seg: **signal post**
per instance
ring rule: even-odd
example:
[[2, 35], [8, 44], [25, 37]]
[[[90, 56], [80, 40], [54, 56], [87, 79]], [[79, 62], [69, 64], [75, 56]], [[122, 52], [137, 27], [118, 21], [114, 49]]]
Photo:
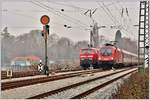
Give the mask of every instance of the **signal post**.
[[49, 74], [49, 69], [47, 64], [48, 60], [47, 51], [47, 40], [49, 33], [49, 27], [48, 22], [49, 24], [50, 19], [47, 15], [43, 15], [40, 20], [43, 25], [44, 25], [43, 28], [42, 33], [41, 33], [44, 38], [45, 42], [45, 61], [44, 70], [44, 74], [48, 76]]

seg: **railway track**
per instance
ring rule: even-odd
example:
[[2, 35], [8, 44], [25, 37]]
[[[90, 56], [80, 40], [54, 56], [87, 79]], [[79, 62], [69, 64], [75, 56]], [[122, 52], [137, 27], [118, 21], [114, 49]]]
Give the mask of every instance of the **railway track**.
[[70, 98], [72, 99], [79, 99], [83, 98], [96, 91], [112, 83], [113, 82], [114, 82], [119, 79], [126, 76], [127, 75], [132, 73], [136, 71], [137, 70], [132, 70], [134, 71], [131, 71], [127, 73], [115, 78], [108, 81], [104, 83], [94, 87], [93, 88], [86, 91], [73, 97]]
[[77, 76], [84, 74], [87, 74], [92, 72], [93, 73], [99, 72], [103, 70], [99, 70], [95, 69], [97, 70], [90, 70], [75, 72], [70, 73], [64, 74], [66, 73], [62, 74], [56, 75], [45, 77], [40, 77], [31, 79], [19, 80], [8, 82], [2, 82], [1, 85], [1, 90], [5, 90], [12, 89], [25, 86], [34, 85], [35, 84], [47, 82], [61, 79], [69, 78]]
[[[12, 77], [11, 78], [17, 78], [31, 76], [39, 75], [41, 74], [37, 71], [21, 71], [19, 72], [12, 72]], [[7, 77], [7, 71], [1, 71], [1, 78], [2, 80], [7, 79], [9, 79], [11, 77]]]
[[[80, 82], [70, 85], [54, 90], [46, 92], [46, 93], [39, 94], [28, 98], [29, 99], [34, 99], [49, 98], [53, 98], [53, 94], [54, 95], [58, 96], [60, 92], [60, 94], [61, 95], [62, 95], [61, 93], [66, 92], [64, 91], [68, 91], [72, 89], [75, 89], [75, 88], [83, 86], [84, 87], [83, 85], [93, 83], [91, 82], [95, 81], [103, 79], [106, 79], [104, 78], [108, 77], [118, 74], [122, 73], [126, 71], [126, 73], [122, 74], [115, 78], [109, 80], [99, 85], [93, 87], [83, 92], [76, 95], [71, 96], [72, 94], [69, 95], [70, 92], [65, 93], [68, 95], [63, 97], [66, 97], [64, 98], [76, 99], [80, 99], [98, 90], [99, 89], [103, 88], [104, 87], [109, 84], [110, 84], [115, 81], [127, 75], [136, 71], [138, 69], [132, 69], [126, 68], [128, 69], [124, 69], [120, 71], [115, 71], [109, 74], [108, 74], [94, 78]], [[59, 97], [56, 99], [60, 99]], [[74, 91], [76, 90], [72, 90]]]
[[[12, 78], [17, 78], [31, 76], [40, 75], [42, 74], [38, 71], [21, 71], [19, 72], [18, 70], [17, 72], [13, 72], [12, 75], [11, 79]], [[7, 71], [1, 71], [1, 77], [2, 81], [4, 79], [8, 79], [11, 77], [7, 77]], [[78, 71], [82, 69], [74, 69], [72, 70], [56, 70], [55, 73], [65, 72], [72, 71]], [[51, 71], [49, 72], [53, 72], [55, 71]]]

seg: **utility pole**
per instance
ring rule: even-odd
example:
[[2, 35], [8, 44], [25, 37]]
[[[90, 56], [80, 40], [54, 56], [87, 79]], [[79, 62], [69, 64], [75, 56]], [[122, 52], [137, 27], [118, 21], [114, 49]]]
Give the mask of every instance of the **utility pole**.
[[85, 12], [84, 15], [87, 15], [88, 14], [92, 21], [92, 25], [90, 25], [90, 29], [91, 27], [90, 32], [90, 47], [97, 47], [99, 44], [99, 38], [98, 29], [107, 27], [105, 26], [100, 26], [99, 28], [97, 23], [93, 18], [93, 16], [97, 9], [98, 8], [94, 9], [93, 11], [90, 9]]
[[97, 24], [95, 24], [95, 22], [93, 18], [93, 14], [95, 13], [97, 9], [94, 9], [93, 11], [90, 9], [88, 10], [83, 14], [85, 15], [89, 14], [89, 18], [90, 17], [92, 21], [92, 25], [90, 25], [91, 30], [90, 31], [90, 47], [96, 47], [99, 45], [97, 44], [99, 40], [98, 31], [96, 31], [97, 29]]

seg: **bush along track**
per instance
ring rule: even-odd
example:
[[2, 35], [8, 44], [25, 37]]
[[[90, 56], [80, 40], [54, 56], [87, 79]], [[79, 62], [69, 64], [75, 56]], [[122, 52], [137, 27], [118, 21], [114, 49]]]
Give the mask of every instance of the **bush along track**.
[[148, 99], [149, 97], [149, 69], [147, 68], [144, 73], [137, 72], [131, 75], [128, 79], [124, 80], [123, 84], [120, 86], [118, 86], [118, 89], [116, 93], [114, 94], [112, 94], [112, 98], [115, 99]]

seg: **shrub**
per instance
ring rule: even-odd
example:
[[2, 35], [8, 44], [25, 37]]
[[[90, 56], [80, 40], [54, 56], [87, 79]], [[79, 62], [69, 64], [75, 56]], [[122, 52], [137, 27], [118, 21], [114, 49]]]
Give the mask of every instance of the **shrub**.
[[131, 75], [130, 78], [129, 77], [126, 81], [125, 79], [123, 83], [120, 87], [119, 86], [117, 92], [116, 94], [112, 94], [112, 98], [115, 99], [148, 99], [149, 97], [149, 73], [148, 69], [149, 68], [145, 69], [145, 72], [146, 73], [142, 74], [139, 72], [137, 72]]

